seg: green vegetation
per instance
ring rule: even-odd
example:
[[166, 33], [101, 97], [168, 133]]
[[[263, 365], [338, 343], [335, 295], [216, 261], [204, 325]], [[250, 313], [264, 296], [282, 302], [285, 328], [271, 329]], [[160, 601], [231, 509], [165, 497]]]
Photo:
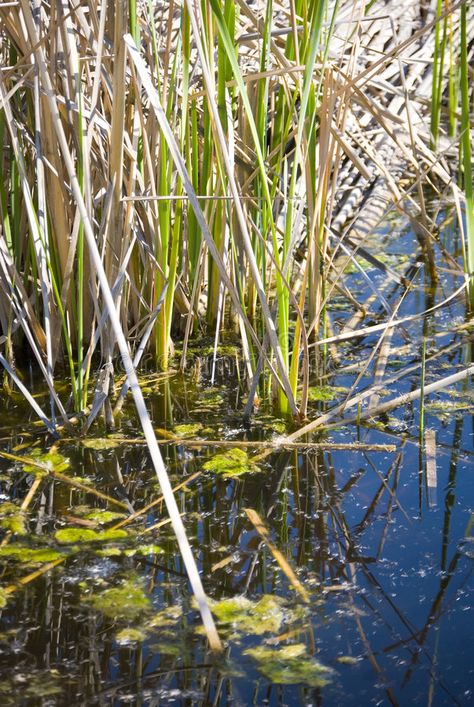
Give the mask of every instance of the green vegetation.
[[234, 477], [249, 473], [254, 473], [259, 471], [258, 466], [251, 461], [247, 453], [243, 450], [236, 447], [230, 449], [223, 453], [217, 454], [207, 461], [203, 466], [206, 471], [226, 477]]
[[[7, 590], [14, 594], [20, 565], [35, 569], [20, 579], [27, 584], [41, 575], [47, 563], [75, 562], [80, 552], [109, 567], [116, 562], [145, 564], [152, 575], [167, 541], [146, 536], [149, 527], [167, 525], [159, 513], [163, 499], [180, 549], [169, 575], [189, 578], [212, 650], [222, 649], [168, 473], [173, 468], [173, 487], [186, 488], [183, 471], [221, 419], [233, 415], [234, 430], [223, 452], [200, 456], [195, 476], [226, 490], [229, 507], [237, 506], [248, 475], [257, 488], [272, 448], [262, 438], [258, 454], [238, 442], [253, 423], [268, 435], [287, 434], [288, 456], [321, 429], [355, 420], [360, 424], [419, 403], [419, 442], [423, 441], [425, 417], [441, 411], [424, 397], [469, 378], [473, 364], [433, 381], [429, 317], [470, 291], [464, 316], [474, 312], [474, 203], [472, 170], [474, 29], [467, 0], [457, 4], [435, 0], [431, 17], [424, 4], [414, 3], [416, 23], [401, 2], [383, 10], [375, 0], [360, 4], [352, 0], [294, 0], [277, 4], [212, 0], [154, 3], [81, 1], [58, 6], [20, 1], [0, 6], [0, 361], [4, 396], [15, 411], [20, 397], [48, 435], [45, 441], [7, 443], [7, 501], [0, 505], [1, 556], [13, 576]], [[124, 402], [130, 390], [141, 426], [129, 446], [145, 444], [160, 486], [160, 496], [136, 505], [119, 457], [128, 435], [107, 437], [120, 423]], [[271, 681], [320, 687], [330, 675], [300, 643], [277, 647], [262, 646], [247, 651]], [[212, 612], [224, 629], [256, 635], [280, 630], [289, 610], [267, 593], [258, 601], [239, 596], [212, 604]], [[152, 613], [145, 589], [131, 580], [84, 596], [92, 608], [124, 623]], [[291, 553], [278, 549], [289, 541], [286, 527], [266, 532], [268, 513], [255, 527], [265, 528], [259, 540], [297, 582]], [[313, 518], [301, 495], [298, 463], [293, 477], [268, 495], [290, 494], [299, 517], [327, 525], [328, 509]], [[173, 420], [171, 396], [154, 394], [168, 374], [184, 379], [180, 414]], [[422, 315], [425, 321], [421, 366], [402, 355], [400, 337], [410, 341]], [[122, 647], [141, 642], [146, 630], [129, 626], [115, 636]], [[405, 375], [421, 386], [380, 402]], [[415, 247], [401, 254], [397, 247], [399, 229], [410, 227]], [[462, 418], [462, 402], [443, 403], [443, 421]], [[317, 457], [311, 472], [314, 494], [325, 498]], [[246, 520], [244, 516], [216, 544], [225, 548]], [[442, 220], [451, 220], [452, 243], [438, 238]], [[232, 552], [215, 565], [217, 572], [239, 562]], [[251, 567], [265, 591], [271, 582], [258, 565]], [[201, 539], [197, 503], [190, 537]], [[386, 417], [392, 431], [406, 429], [404, 419]], [[147, 475], [148, 456], [141, 467], [143, 486], [155, 490]], [[126, 530], [127, 513], [147, 528]], [[181, 648], [162, 640], [163, 651], [178, 657]], [[91, 474], [82, 461], [100, 459], [102, 466]], [[77, 509], [78, 496], [83, 504], [100, 501], [105, 507]], [[225, 408], [232, 385], [238, 390], [231, 410]], [[153, 427], [154, 403], [166, 411]], [[411, 297], [418, 304], [424, 310], [406, 314]], [[343, 388], [333, 385], [334, 374], [343, 371]], [[8, 481], [15, 473], [23, 498]], [[72, 437], [71, 458], [60, 452]], [[259, 554], [250, 546], [242, 563]], [[140, 367], [154, 373], [138, 381]], [[436, 286], [445, 275], [450, 291]], [[36, 392], [39, 377], [48, 395]], [[268, 490], [258, 489], [262, 508]], [[166, 448], [166, 467], [158, 445]], [[79, 465], [85, 476], [72, 475]]]
[[249, 655], [255, 659], [261, 672], [272, 682], [283, 684], [304, 684], [314, 687], [322, 687], [331, 681], [332, 671], [307, 653], [307, 648], [305, 644], [297, 643], [278, 648], [272, 648], [261, 646], [245, 650], [244, 654]]
[[113, 587], [100, 591], [91, 593], [88, 591], [84, 593], [83, 600], [90, 605], [97, 611], [114, 620], [134, 620], [150, 610], [150, 602], [142, 587], [138, 585], [134, 579], [126, 579], [117, 587]]
[[[67, 18], [67, 57], [59, 75], [52, 71], [54, 47], [47, 12], [40, 23], [46, 40], [39, 43], [32, 11], [19, 6], [11, 10], [2, 27], [4, 63], [11, 67], [2, 80], [0, 209], [4, 263], [0, 283], [6, 297], [1, 316], [6, 384], [22, 383], [14, 372], [17, 355], [25, 342], [50, 387], [51, 413], [35, 411], [54, 428], [56, 416], [67, 418], [54, 378], [68, 368], [74, 411], [83, 411], [90, 402], [90, 388], [99, 344], [106, 365], [99, 385], [105, 396], [112, 390], [111, 368], [116, 356], [114, 323], [100, 312], [108, 308], [96, 265], [91, 267], [91, 237], [100, 251], [103, 269], [118, 309], [118, 321], [138, 362], [147, 349], [158, 367], [166, 370], [173, 358], [174, 339], [184, 337], [181, 364], [203, 320], [215, 340], [208, 353], [223, 356], [220, 339], [223, 326], [238, 331], [249, 375], [259, 371], [258, 358], [263, 358], [265, 376], [258, 372], [261, 392], [272, 389], [280, 412], [306, 413], [308, 342], [327, 334], [327, 301], [361, 252], [348, 258], [342, 270], [335, 259], [329, 235], [337, 227], [339, 170], [344, 159], [363, 180], [373, 173], [386, 180], [375, 145], [352, 141], [354, 120], [363, 122], [370, 113], [373, 127], [392, 141], [388, 102], [385, 116], [372, 104], [371, 81], [377, 84], [378, 71], [365, 80], [363, 101], [356, 81], [348, 82], [352, 64], [345, 65], [338, 53], [344, 41], [351, 43], [354, 27], [339, 20], [340, 4], [299, 0], [291, 6], [289, 30], [279, 34], [281, 16], [271, 2], [260, 17], [234, 3], [211, 0], [197, 8], [185, 1], [176, 18], [169, 17], [170, 41], [163, 44], [165, 27], [156, 22], [152, 6], [130, 4], [103, 26], [110, 50], [103, 52], [98, 23], [87, 26], [78, 7]], [[474, 226], [471, 164], [472, 97], [468, 83], [469, 42], [466, 6], [450, 14], [439, 0], [434, 23], [417, 33], [432, 54], [431, 128], [433, 151], [445, 126], [443, 100], [449, 98], [449, 131], [461, 144], [467, 230], [467, 271], [472, 275]], [[418, 97], [415, 89], [407, 98], [407, 142], [416, 151], [404, 158], [413, 163], [418, 159], [414, 121]], [[39, 72], [34, 82], [18, 81], [32, 46]], [[408, 39], [393, 50], [392, 62], [414, 48]], [[424, 178], [450, 180], [433, 163]], [[403, 193], [387, 179], [387, 193], [400, 204]], [[422, 200], [422, 166], [416, 166], [416, 187]], [[254, 39], [245, 42], [240, 37], [258, 27]], [[427, 215], [422, 201], [419, 216], [426, 227]], [[461, 114], [458, 137], [453, 115]], [[437, 158], [425, 145], [425, 160]]]

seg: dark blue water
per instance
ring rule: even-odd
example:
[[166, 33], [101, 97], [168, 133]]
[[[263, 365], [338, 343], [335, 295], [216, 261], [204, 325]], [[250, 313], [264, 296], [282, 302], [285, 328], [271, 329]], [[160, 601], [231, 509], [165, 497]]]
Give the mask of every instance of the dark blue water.
[[[464, 382], [433, 395], [426, 401], [425, 428], [435, 432], [435, 474], [419, 441], [420, 408], [418, 401], [361, 424], [320, 431], [310, 439], [329, 446], [318, 449], [275, 450], [260, 463], [260, 472], [229, 480], [202, 470], [206, 459], [224, 449], [166, 444], [161, 446], [174, 486], [196, 472], [203, 472], [177, 497], [208, 595], [214, 600], [243, 596], [256, 604], [265, 594], [280, 598], [281, 623], [261, 633], [258, 625], [217, 623], [226, 644], [225, 658], [210, 655], [169, 524], [150, 532], [146, 529], [167, 517], [165, 509], [157, 506], [131, 525], [130, 537], [123, 543], [68, 547], [69, 556], [54, 569], [1, 557], [2, 586], [12, 589], [0, 618], [0, 705], [348, 705], [468, 705], [474, 703], [473, 616], [474, 417], [472, 388]], [[176, 373], [164, 381], [148, 380], [147, 397], [155, 424], [172, 432], [178, 423], [200, 423], [203, 439], [264, 440], [282, 432], [282, 422], [263, 404], [248, 429], [241, 417], [244, 388], [237, 378], [235, 358], [225, 354], [214, 389], [209, 388], [209, 359], [202, 358], [198, 379]], [[469, 359], [469, 329], [464, 327], [464, 300], [460, 296], [438, 311], [396, 329], [391, 339], [385, 380], [413, 365], [412, 373], [387, 386], [380, 401], [420, 387], [420, 342], [426, 337], [426, 383], [463, 369]], [[130, 407], [126, 409], [115, 434], [129, 439], [111, 449], [93, 450], [74, 440], [61, 442], [57, 449], [71, 461], [68, 473], [138, 510], [160, 494], [144, 446], [131, 441], [140, 435]], [[8, 543], [59, 549], [53, 533], [64, 527], [82, 527], [91, 508], [118, 510], [88, 493], [47, 478], [36, 493], [24, 518], [28, 535]], [[358, 373], [345, 367], [358, 363], [359, 371], [377, 346], [379, 333], [339, 345], [339, 370], [328, 355], [323, 378], [318, 378], [314, 366], [312, 383], [342, 387], [334, 401], [312, 402], [307, 415], [312, 420], [348, 395]], [[46, 442], [30, 425], [29, 414], [17, 399], [5, 399], [2, 449], [29, 456], [33, 445], [44, 448]], [[445, 273], [435, 288], [422, 266], [411, 273], [413, 285], [398, 308], [397, 317], [423, 310], [445, 300], [461, 280]], [[146, 609], [129, 618], [99, 609], [92, 598], [128, 582], [138, 586], [149, 603]], [[1, 460], [0, 500], [22, 503], [34, 479], [19, 463]], [[248, 519], [245, 508], [255, 509], [311, 599], [306, 605]], [[391, 253], [391, 264], [404, 275], [418, 245], [409, 230], [402, 230], [392, 242], [389, 230], [382, 248]], [[296, 662], [288, 660], [279, 675], [245, 652], [258, 647], [275, 651], [293, 646], [302, 653]], [[392, 307], [398, 303], [403, 290], [368, 271]], [[332, 442], [395, 445], [391, 451], [331, 449]], [[350, 286], [361, 299], [369, 294], [362, 278], [354, 272]], [[157, 613], [171, 607], [178, 611], [174, 619], [154, 624]], [[331, 313], [337, 329], [348, 317], [337, 305]], [[372, 384], [373, 365], [357, 384], [357, 391]], [[331, 670], [323, 674], [327, 684], [317, 685], [317, 661]], [[146, 543], [159, 545], [163, 552], [132, 552]], [[126, 642], [122, 632], [131, 628], [142, 633]], [[373, 324], [380, 311], [374, 306]]]

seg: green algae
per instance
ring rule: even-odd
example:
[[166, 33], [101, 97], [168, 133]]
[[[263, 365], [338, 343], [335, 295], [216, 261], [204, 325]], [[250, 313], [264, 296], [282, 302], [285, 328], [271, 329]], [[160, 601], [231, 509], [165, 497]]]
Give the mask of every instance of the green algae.
[[328, 684], [333, 671], [308, 654], [306, 646], [301, 643], [288, 645], [281, 648], [270, 648], [263, 645], [245, 650], [243, 653], [252, 657], [257, 663], [258, 668], [263, 675], [273, 683], [284, 684], [303, 684], [313, 687], [322, 687]]
[[332, 401], [338, 398], [342, 393], [347, 392], [345, 388], [341, 387], [327, 385], [323, 386], [313, 386], [309, 387], [308, 392], [308, 401], [313, 402]]
[[172, 626], [176, 624], [183, 616], [183, 610], [181, 605], [176, 604], [162, 610], [150, 618], [147, 624], [150, 628], [158, 628]]
[[54, 537], [58, 543], [67, 545], [72, 544], [79, 544], [120, 540], [128, 537], [128, 533], [122, 529], [98, 531], [87, 528], [66, 528], [56, 531]]
[[39, 548], [34, 548], [17, 544], [11, 544], [0, 547], [0, 558], [5, 558], [12, 561], [19, 562], [24, 565], [32, 565], [53, 562], [64, 557], [64, 553], [49, 547]]
[[53, 705], [60, 704], [55, 700], [62, 692], [61, 676], [58, 670], [52, 669], [48, 671], [34, 671], [22, 672], [16, 671], [14, 675], [0, 682], [0, 695], [2, 707], [15, 707], [20, 704], [30, 704]]
[[149, 555], [161, 554], [164, 552], [163, 548], [156, 544], [150, 544], [136, 545], [132, 548], [125, 549], [123, 552], [124, 555], [128, 557], [132, 557], [136, 555], [146, 556]]
[[0, 528], [13, 534], [23, 536], [27, 534], [25, 513], [15, 504], [11, 502], [5, 502], [0, 505]]
[[461, 418], [465, 412], [471, 412], [474, 408], [473, 400], [468, 397], [451, 400], [439, 400], [425, 403], [425, 411], [426, 413], [436, 417], [442, 422], [448, 422], [452, 417]]
[[99, 438], [89, 438], [82, 440], [82, 446], [89, 449], [98, 451], [103, 450], [112, 449], [120, 446], [123, 443], [119, 440], [115, 439], [110, 439], [106, 437]]
[[223, 453], [216, 454], [203, 465], [204, 470], [227, 477], [232, 477], [241, 475], [247, 473], [255, 473], [259, 471], [257, 465], [252, 462], [245, 451], [236, 447], [230, 449]]
[[135, 620], [145, 612], [149, 611], [151, 604], [141, 585], [132, 578], [124, 580], [120, 586], [114, 587], [89, 595], [84, 593], [82, 597], [84, 602], [92, 606], [92, 608], [110, 618], [117, 620]]
[[285, 602], [282, 598], [271, 595], [265, 595], [258, 601], [253, 601], [243, 596], [238, 596], [211, 603], [211, 609], [220, 624], [230, 627], [239, 634], [254, 635], [261, 635], [265, 633], [275, 633], [279, 631], [285, 619], [285, 613], [283, 607]]
[[116, 634], [115, 639], [119, 645], [124, 646], [136, 643], [142, 642], [146, 639], [146, 634], [142, 629], [129, 627], [123, 629]]
[[203, 425], [200, 423], [191, 423], [187, 424], [181, 424], [174, 427], [175, 434], [179, 437], [184, 438], [190, 438], [194, 437], [198, 434], [203, 430]]
[[343, 656], [339, 656], [335, 659], [340, 663], [342, 664], [353, 665], [358, 664], [360, 659], [356, 657], [347, 655], [341, 655]]
[[215, 388], [209, 388], [200, 395], [198, 403], [196, 406], [196, 410], [199, 411], [213, 410], [214, 408], [218, 407], [222, 404], [223, 400], [223, 393], [219, 389]]
[[61, 473], [67, 470], [70, 466], [70, 459], [55, 450], [44, 453], [40, 449], [34, 448], [29, 451], [29, 459], [45, 466], [46, 468], [43, 473], [36, 465], [30, 464], [26, 460], [23, 464], [24, 471], [35, 475], [46, 473], [47, 470]]
[[96, 510], [86, 513], [84, 516], [85, 519], [93, 521], [100, 525], [107, 524], [113, 521], [122, 519], [127, 516], [123, 513], [105, 510], [96, 509]]
[[9, 596], [6, 591], [2, 588], [0, 588], [0, 609], [2, 609], [6, 606], [8, 599]]

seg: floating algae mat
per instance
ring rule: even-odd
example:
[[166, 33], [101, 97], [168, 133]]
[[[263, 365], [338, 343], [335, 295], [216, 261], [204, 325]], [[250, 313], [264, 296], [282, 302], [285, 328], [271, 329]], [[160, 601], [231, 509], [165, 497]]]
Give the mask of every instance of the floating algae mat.
[[[472, 658], [474, 563], [474, 476], [472, 392], [465, 383], [430, 395], [424, 407], [426, 445], [419, 453], [419, 403], [415, 401], [360, 424], [326, 426], [294, 447], [275, 446], [296, 429], [263, 401], [248, 424], [241, 419], [246, 390], [241, 374], [212, 382], [201, 366], [200, 375], [174, 373], [148, 382], [147, 404], [225, 652], [223, 656], [211, 654], [132, 405], [126, 402], [113, 433], [106, 434], [98, 420], [85, 438], [67, 437], [52, 444], [31, 425], [29, 413], [16, 398], [1, 398], [10, 425], [4, 433], [0, 469], [0, 705], [36, 707], [71, 705], [304, 705], [466, 705], [473, 702], [474, 668]], [[416, 320], [393, 335], [385, 378], [394, 382], [378, 391], [381, 401], [419, 386], [419, 368], [399, 382], [399, 372], [416, 364], [424, 325], [429, 355], [437, 355], [427, 363], [427, 384], [441, 371], [456, 372], [465, 365], [467, 350], [460, 303], [454, 300], [446, 310], [423, 323]], [[368, 384], [374, 373], [363, 368], [378, 340], [375, 335], [356, 346], [342, 344], [339, 374], [311, 372], [308, 393], [308, 418], [324, 415], [344, 401], [362, 372]], [[419, 292], [406, 297], [404, 314], [416, 311]], [[354, 294], [365, 285], [362, 275], [351, 273]], [[413, 234], [405, 233], [406, 252], [412, 252]]]

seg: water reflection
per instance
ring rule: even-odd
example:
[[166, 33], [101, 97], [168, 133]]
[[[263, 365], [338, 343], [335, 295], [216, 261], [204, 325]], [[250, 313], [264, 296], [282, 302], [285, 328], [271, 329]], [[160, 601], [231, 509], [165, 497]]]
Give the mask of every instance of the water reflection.
[[[206, 589], [213, 599], [244, 595], [254, 600], [268, 593], [287, 598], [286, 612], [302, 603], [243, 509], [251, 507], [259, 514], [276, 545], [312, 595], [309, 608], [274, 635], [230, 635], [226, 659], [220, 663], [207, 652], [195, 609], [190, 604], [186, 578], [169, 526], [146, 532], [164, 518], [164, 509], [157, 504], [135, 522], [134, 543], [158, 543], [162, 554], [117, 555], [78, 549], [52, 571], [40, 573], [16, 592], [3, 611], [1, 704], [178, 704], [182, 705], [311, 704], [467, 704], [471, 697], [472, 665], [469, 655], [472, 561], [463, 551], [473, 482], [462, 446], [465, 434], [463, 417], [438, 433], [438, 504], [430, 507], [424, 478], [420, 503], [418, 446], [407, 438], [394, 452], [301, 450], [275, 452], [262, 463], [262, 472], [230, 480], [203, 473], [178, 494], [187, 529], [199, 560]], [[159, 494], [143, 447], [137, 444], [98, 451], [71, 444], [60, 451], [71, 458], [75, 475], [92, 481], [94, 488], [138, 511]], [[274, 684], [245, 651], [257, 645], [280, 646], [305, 643], [307, 654], [334, 670], [329, 684], [319, 687]], [[53, 481], [45, 484], [28, 511], [29, 528], [46, 546], [48, 535], [64, 523], [87, 524], [80, 506], [104, 508], [104, 502], [92, 495]], [[88, 590], [100, 592], [131, 577], [139, 582], [156, 612], [168, 607], [183, 607], [179, 620], [146, 631], [151, 612], [130, 622], [109, 618], [83, 601]], [[203, 462], [214, 450], [171, 444], [163, 447], [175, 484], [202, 470]], [[23, 500], [32, 479], [19, 468], [3, 478], [3, 492]], [[10, 562], [3, 567], [3, 585], [11, 585], [36, 570]], [[117, 637], [125, 627], [145, 630], [145, 640], [121, 646]], [[364, 436], [367, 443], [387, 441], [384, 431], [371, 431]], [[349, 442], [348, 434], [333, 432], [330, 440]], [[249, 432], [235, 431], [234, 436], [249, 436]]]

